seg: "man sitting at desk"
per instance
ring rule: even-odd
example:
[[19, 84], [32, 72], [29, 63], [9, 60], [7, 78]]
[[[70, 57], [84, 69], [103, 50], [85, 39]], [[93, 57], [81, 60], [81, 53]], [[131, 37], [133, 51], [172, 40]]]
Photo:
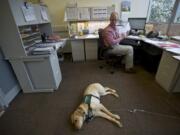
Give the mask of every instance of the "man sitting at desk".
[[125, 71], [128, 73], [133, 73], [135, 72], [133, 68], [133, 50], [132, 46], [126, 45], [127, 46], [121, 45], [119, 44], [121, 40], [125, 38], [125, 35], [124, 34], [120, 34], [118, 33], [116, 28], [116, 24], [118, 20], [118, 16], [117, 12], [112, 12], [110, 18], [110, 24], [104, 29], [103, 33], [103, 37], [105, 44], [108, 48], [110, 45], [112, 49], [109, 49], [108, 52], [109, 53], [117, 55], [124, 55], [125, 57], [124, 56], [125, 66]]

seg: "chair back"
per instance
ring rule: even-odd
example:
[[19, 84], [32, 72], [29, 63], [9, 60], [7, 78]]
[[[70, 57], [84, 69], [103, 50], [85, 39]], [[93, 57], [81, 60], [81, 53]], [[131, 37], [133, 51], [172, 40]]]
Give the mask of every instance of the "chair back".
[[98, 45], [98, 58], [100, 59], [104, 59], [105, 55], [105, 52], [110, 48], [106, 47], [103, 37], [103, 33], [104, 29], [99, 29], [98, 32], [99, 36]]
[[105, 44], [103, 38], [103, 29], [99, 29], [98, 32], [99, 36], [99, 40], [98, 43], [99, 41], [98, 47], [103, 48], [101, 47], [105, 47]]

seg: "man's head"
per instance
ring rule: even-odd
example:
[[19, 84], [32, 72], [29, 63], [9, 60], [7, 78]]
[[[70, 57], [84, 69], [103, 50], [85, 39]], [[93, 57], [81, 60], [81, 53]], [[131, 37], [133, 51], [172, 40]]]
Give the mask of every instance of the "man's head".
[[110, 18], [110, 25], [115, 28], [117, 22], [119, 18], [118, 17], [118, 13], [116, 12], [112, 12]]

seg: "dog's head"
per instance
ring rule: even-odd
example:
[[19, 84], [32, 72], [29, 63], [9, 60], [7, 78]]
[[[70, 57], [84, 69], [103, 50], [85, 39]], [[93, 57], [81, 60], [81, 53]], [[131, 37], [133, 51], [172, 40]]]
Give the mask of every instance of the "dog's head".
[[73, 125], [74, 125], [76, 129], [81, 129], [81, 128], [83, 125], [85, 118], [86, 112], [87, 112], [85, 107], [82, 103], [74, 112], [71, 116], [71, 120]]

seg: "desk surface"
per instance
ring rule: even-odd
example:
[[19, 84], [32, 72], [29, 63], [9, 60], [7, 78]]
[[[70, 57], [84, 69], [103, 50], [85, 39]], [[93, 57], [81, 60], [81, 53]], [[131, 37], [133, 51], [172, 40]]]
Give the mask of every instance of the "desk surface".
[[133, 39], [143, 41], [146, 43], [153, 45], [164, 50], [165, 50], [169, 51], [178, 55], [180, 55], [180, 44], [172, 42], [173, 41], [156, 41], [145, 37], [135, 36], [129, 35], [131, 36], [129, 36], [126, 38]]
[[[180, 55], [180, 44], [172, 42], [173, 41], [158, 41], [147, 38], [143, 36], [134, 36], [130, 35], [126, 38], [129, 39], [131, 39], [143, 41], [143, 42], [154, 45], [155, 46], [164, 50], [165, 50], [169, 51], [178, 55]], [[99, 35], [95, 34], [86, 34], [88, 35], [76, 36], [74, 37], [76, 38], [70, 38], [70, 40], [78, 40], [93, 39], [98, 39], [99, 37]]]
[[74, 38], [70, 38], [70, 40], [78, 40], [91, 39], [98, 39], [99, 37], [99, 35], [97, 34], [86, 34], [88, 35], [76, 36]]
[[174, 58], [179, 61], [180, 61], [180, 56], [173, 56], [173, 58]]
[[180, 55], [180, 48], [170, 48], [165, 50], [168, 51], [176, 55]]
[[175, 40], [180, 41], [180, 36], [172, 36], [171, 38]]

